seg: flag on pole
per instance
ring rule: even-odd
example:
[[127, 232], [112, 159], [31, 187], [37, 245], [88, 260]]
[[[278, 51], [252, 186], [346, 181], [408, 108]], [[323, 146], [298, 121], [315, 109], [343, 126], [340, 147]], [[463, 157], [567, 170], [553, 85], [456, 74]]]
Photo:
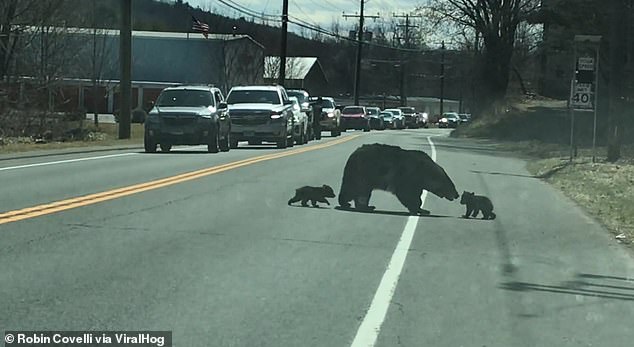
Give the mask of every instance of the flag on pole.
[[201, 32], [205, 38], [208, 38], [209, 30], [209, 25], [198, 20], [193, 16], [192, 17], [192, 30], [196, 32]]

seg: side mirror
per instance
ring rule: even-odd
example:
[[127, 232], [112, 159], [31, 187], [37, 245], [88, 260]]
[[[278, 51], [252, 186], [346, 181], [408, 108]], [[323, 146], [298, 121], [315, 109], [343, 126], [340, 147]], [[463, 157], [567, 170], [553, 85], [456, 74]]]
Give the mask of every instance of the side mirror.
[[229, 107], [228, 106], [226, 102], [220, 102], [218, 105], [218, 109], [221, 110], [225, 110]]

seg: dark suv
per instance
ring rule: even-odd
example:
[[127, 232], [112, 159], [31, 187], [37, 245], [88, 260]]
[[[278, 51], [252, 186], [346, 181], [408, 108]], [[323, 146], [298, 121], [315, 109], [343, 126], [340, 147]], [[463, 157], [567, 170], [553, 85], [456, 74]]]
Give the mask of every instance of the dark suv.
[[231, 123], [227, 110], [227, 106], [221, 91], [217, 88], [205, 86], [180, 86], [165, 88], [158, 97], [154, 106], [148, 115], [145, 125], [144, 146], [146, 152], [155, 152], [158, 144], [163, 152], [168, 152], [173, 145], [207, 145], [208, 152], [215, 153], [219, 151], [229, 151]]

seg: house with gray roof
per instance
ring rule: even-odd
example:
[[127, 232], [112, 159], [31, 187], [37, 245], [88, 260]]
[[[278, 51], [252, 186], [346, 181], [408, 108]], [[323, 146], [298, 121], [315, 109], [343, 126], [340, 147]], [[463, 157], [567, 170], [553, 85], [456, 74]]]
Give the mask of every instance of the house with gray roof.
[[[285, 87], [289, 89], [297, 88], [306, 90], [313, 95], [328, 94], [328, 81], [319, 60], [315, 57], [287, 57], [286, 62]], [[278, 78], [280, 69], [280, 57], [276, 56], [266, 56], [264, 62], [264, 78], [265, 82], [273, 84], [278, 82]]]

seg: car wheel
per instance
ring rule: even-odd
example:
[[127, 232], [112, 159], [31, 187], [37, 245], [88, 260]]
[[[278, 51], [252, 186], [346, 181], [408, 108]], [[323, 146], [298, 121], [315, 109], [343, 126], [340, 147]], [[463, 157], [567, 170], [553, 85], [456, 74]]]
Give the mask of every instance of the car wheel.
[[228, 152], [229, 151], [231, 147], [230, 143], [231, 143], [230, 137], [230, 133], [227, 133], [223, 139], [221, 141], [220, 139], [219, 145], [220, 151], [224, 152]]
[[172, 145], [168, 143], [162, 143], [160, 144], [161, 152], [170, 152]]
[[144, 149], [146, 153], [155, 153], [156, 151], [157, 144], [154, 139], [147, 135], [145, 135], [144, 138]]
[[207, 149], [209, 153], [218, 153], [219, 149], [219, 136], [218, 131], [214, 129], [214, 130], [210, 131], [208, 140]]
[[287, 138], [287, 147], [289, 148], [294, 146], [295, 144], [295, 140], [293, 136], [291, 136]]

